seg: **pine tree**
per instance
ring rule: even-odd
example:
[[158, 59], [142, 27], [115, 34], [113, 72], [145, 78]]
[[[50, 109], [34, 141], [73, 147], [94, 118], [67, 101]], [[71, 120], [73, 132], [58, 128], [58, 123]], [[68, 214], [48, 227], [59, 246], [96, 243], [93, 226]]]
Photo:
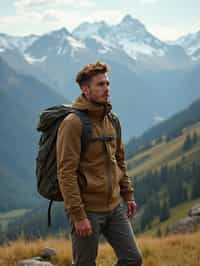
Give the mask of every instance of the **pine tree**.
[[186, 150], [184, 151], [191, 149], [191, 148], [193, 144], [192, 138], [191, 138], [190, 134], [188, 134], [185, 139], [183, 146], [183, 150]]
[[198, 140], [198, 136], [196, 132], [193, 133], [192, 142], [194, 146], [196, 144]]
[[160, 222], [162, 222], [170, 217], [169, 205], [166, 199], [165, 199], [161, 208], [160, 209], [160, 217], [159, 215]]
[[160, 238], [162, 235], [162, 233], [160, 228], [159, 226], [156, 232], [156, 236]]

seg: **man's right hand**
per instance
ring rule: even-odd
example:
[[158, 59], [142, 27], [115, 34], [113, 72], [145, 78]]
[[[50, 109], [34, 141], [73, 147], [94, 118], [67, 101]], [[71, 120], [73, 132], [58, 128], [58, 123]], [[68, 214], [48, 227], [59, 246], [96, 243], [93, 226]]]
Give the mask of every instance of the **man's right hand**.
[[78, 235], [79, 234], [81, 236], [86, 237], [84, 236], [89, 236], [93, 233], [92, 226], [89, 219], [87, 218], [84, 219], [78, 222], [75, 222], [75, 229]]

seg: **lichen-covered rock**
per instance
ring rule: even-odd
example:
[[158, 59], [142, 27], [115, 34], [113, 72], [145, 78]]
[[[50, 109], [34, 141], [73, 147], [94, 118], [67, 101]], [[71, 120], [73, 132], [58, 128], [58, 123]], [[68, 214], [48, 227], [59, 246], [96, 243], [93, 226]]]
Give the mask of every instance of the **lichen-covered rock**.
[[49, 262], [41, 261], [40, 261], [32, 259], [24, 259], [26, 260], [22, 260], [18, 262], [17, 266], [52, 266], [54, 265]]
[[199, 204], [194, 206], [190, 209], [189, 208], [188, 215], [191, 216], [200, 216], [200, 205]]
[[172, 233], [183, 233], [192, 232], [200, 230], [200, 216], [188, 216], [179, 220], [175, 223], [169, 227], [169, 232]]

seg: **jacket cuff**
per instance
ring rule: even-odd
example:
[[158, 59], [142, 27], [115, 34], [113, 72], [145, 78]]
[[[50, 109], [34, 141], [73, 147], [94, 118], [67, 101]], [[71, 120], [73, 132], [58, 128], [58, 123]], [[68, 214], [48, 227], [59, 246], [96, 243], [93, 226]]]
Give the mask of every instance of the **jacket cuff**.
[[130, 201], [134, 200], [135, 202], [135, 197], [133, 193], [134, 192], [126, 192], [126, 193], [122, 195], [122, 196], [126, 202], [129, 201]]
[[74, 223], [75, 222], [79, 222], [79, 221], [84, 219], [87, 218], [87, 215], [84, 209], [79, 209], [81, 210], [78, 210], [74, 212], [75, 211], [71, 212], [70, 213], [71, 217]]

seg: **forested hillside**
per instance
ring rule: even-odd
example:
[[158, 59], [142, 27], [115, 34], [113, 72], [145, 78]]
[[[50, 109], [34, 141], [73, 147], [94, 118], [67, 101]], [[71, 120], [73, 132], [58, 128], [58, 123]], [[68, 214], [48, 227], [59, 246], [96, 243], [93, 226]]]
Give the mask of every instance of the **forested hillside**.
[[34, 205], [39, 198], [36, 192], [35, 161], [39, 137], [39, 133], [36, 130], [40, 112], [45, 108], [55, 104], [64, 103], [68, 101], [62, 97], [47, 86], [32, 77], [19, 74], [4, 62], [0, 56], [0, 110], [1, 120], [0, 135], [1, 139], [0, 146], [0, 176], [1, 180], [0, 193], [0, 212], [20, 208], [28, 208]]

